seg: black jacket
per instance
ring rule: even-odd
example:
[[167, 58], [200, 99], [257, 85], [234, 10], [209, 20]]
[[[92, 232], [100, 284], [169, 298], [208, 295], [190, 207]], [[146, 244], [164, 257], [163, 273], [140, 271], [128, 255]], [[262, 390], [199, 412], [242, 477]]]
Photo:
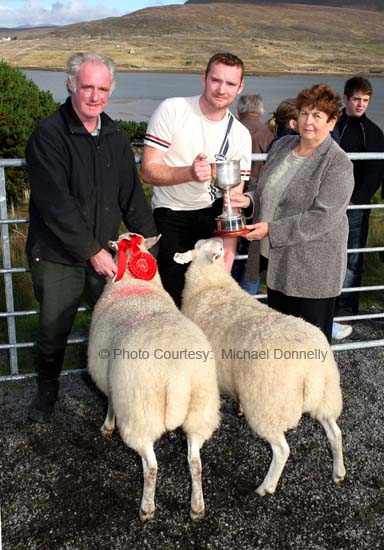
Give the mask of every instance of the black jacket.
[[[380, 128], [369, 119], [365, 114], [360, 117], [352, 117], [347, 115], [344, 108], [343, 113], [338, 123], [338, 127], [340, 138], [340, 146], [347, 152], [384, 152], [384, 135]], [[383, 182], [384, 174], [384, 161], [380, 160], [360, 160], [358, 161], [353, 161], [355, 185], [351, 200], [353, 204], [369, 204], [372, 197]]]
[[30, 209], [30, 223], [27, 244], [27, 253], [29, 260], [38, 258], [54, 262], [78, 266], [86, 266], [89, 259], [103, 248], [108, 249], [108, 240], [116, 240], [122, 218], [128, 230], [140, 233], [147, 237], [156, 235], [156, 228], [139, 179], [132, 150], [126, 134], [105, 113], [101, 113], [101, 129], [98, 138], [89, 134], [77, 116], [69, 97], [57, 112], [40, 122], [27, 143], [26, 158], [31, 188]]

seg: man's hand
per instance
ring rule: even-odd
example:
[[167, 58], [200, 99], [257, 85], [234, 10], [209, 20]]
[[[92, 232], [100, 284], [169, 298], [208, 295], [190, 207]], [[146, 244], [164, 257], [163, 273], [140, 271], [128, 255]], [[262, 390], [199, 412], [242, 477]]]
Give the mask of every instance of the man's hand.
[[194, 181], [204, 182], [211, 179], [211, 164], [207, 161], [207, 157], [204, 153], [200, 153], [194, 160], [192, 166], [192, 177]]
[[90, 262], [92, 266], [99, 275], [103, 275], [112, 278], [117, 272], [117, 266], [116, 266], [112, 256], [107, 250], [101, 249], [98, 253], [90, 258]]
[[203, 153], [197, 155], [192, 164], [185, 166], [169, 166], [165, 164], [166, 152], [147, 145], [144, 146], [141, 170], [141, 177], [143, 181], [154, 185], [165, 186], [181, 184], [190, 181], [204, 182], [211, 179], [211, 166], [207, 160], [207, 156]]

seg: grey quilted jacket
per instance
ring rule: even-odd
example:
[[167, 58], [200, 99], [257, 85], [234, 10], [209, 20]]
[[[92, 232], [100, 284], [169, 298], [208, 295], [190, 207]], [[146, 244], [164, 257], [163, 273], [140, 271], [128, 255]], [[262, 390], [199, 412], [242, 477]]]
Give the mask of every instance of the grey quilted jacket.
[[[270, 247], [267, 280], [268, 287], [290, 296], [309, 298], [329, 298], [340, 294], [346, 270], [348, 226], [346, 211], [354, 186], [352, 163], [344, 152], [331, 137], [327, 137], [315, 151], [283, 193], [273, 219], [269, 224], [269, 233]], [[266, 163], [263, 168], [252, 196], [254, 202], [253, 223], [264, 220], [259, 220], [260, 198], [272, 172], [285, 156], [289, 154], [300, 140], [300, 136], [287, 136], [277, 141], [271, 150]], [[246, 279], [255, 281], [259, 271], [259, 241], [251, 241], [247, 266]]]

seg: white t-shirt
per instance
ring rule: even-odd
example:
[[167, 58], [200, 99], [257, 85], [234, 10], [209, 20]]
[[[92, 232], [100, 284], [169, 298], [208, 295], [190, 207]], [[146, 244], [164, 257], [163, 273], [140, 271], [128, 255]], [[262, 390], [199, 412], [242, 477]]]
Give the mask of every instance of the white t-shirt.
[[[222, 120], [217, 122], [210, 121], [202, 114], [199, 104], [200, 96], [181, 98], [170, 98], [163, 101], [155, 111], [150, 119], [144, 141], [146, 145], [165, 151], [164, 163], [168, 166], [178, 167], [191, 165], [198, 154], [203, 153], [207, 155], [209, 162], [215, 162], [215, 155], [219, 154], [227, 130], [229, 118], [234, 118], [228, 137], [228, 149], [225, 155], [225, 160], [240, 160], [242, 180], [247, 181], [250, 175], [252, 146], [250, 132], [228, 111]], [[165, 207], [175, 210], [195, 210], [209, 207], [218, 195], [219, 190], [214, 187], [212, 181], [202, 182], [191, 181], [171, 186], [155, 186], [152, 201], [153, 208]]]

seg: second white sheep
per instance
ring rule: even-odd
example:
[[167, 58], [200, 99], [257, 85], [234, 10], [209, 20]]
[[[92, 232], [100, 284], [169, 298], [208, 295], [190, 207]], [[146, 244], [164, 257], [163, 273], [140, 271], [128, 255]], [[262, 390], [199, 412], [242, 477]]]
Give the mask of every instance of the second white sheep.
[[221, 239], [198, 240], [193, 251], [175, 254], [175, 261], [182, 263], [191, 262], [186, 274], [182, 311], [203, 329], [215, 352], [219, 389], [239, 402], [251, 428], [272, 445], [273, 457], [267, 475], [257, 490], [260, 496], [274, 492], [289, 455], [289, 449], [284, 433], [297, 425], [303, 413], [308, 413], [322, 424], [329, 441], [333, 457], [333, 480], [339, 483], [345, 476], [342, 446], [342, 435], [336, 421], [342, 411], [342, 398], [339, 380], [339, 372], [329, 345], [321, 330], [301, 319], [280, 313], [259, 302], [241, 289], [225, 268], [223, 258], [223, 244]]

